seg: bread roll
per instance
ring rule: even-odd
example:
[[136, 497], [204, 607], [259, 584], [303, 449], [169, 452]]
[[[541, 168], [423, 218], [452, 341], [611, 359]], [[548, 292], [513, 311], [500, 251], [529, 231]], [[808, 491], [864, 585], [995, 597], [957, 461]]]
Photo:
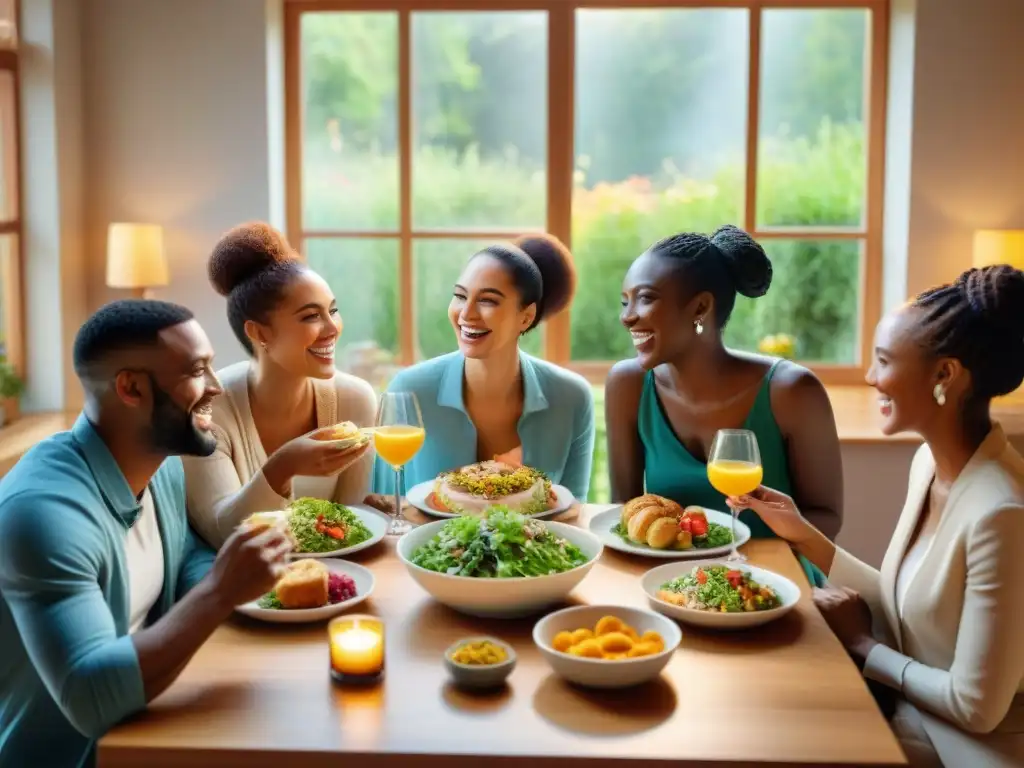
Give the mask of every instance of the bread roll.
[[649, 506], [659, 506], [662, 500], [659, 496], [652, 494], [645, 494], [627, 502], [623, 507], [622, 512], [622, 524], [628, 526], [630, 519], [639, 511]]
[[284, 609], [305, 609], [322, 607], [328, 603], [329, 593], [328, 585], [329, 579], [328, 568], [315, 559], [304, 559], [293, 562], [275, 586], [276, 596]]
[[634, 542], [643, 544], [646, 543], [648, 529], [654, 521], [662, 517], [666, 516], [667, 512], [664, 507], [655, 505], [643, 508], [632, 517], [627, 527], [627, 535]]
[[654, 521], [647, 530], [646, 541], [649, 546], [656, 549], [667, 549], [675, 543], [677, 536], [679, 532], [677, 519], [670, 516], [665, 516]]

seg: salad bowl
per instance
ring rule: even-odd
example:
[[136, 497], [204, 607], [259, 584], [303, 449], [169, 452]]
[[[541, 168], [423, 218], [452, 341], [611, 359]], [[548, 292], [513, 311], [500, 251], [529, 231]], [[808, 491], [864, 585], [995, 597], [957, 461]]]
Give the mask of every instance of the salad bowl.
[[[784, 576], [747, 563], [735, 563], [719, 560], [706, 560], [672, 563], [651, 569], [642, 577], [641, 586], [652, 609], [681, 622], [710, 629], [737, 630], [760, 626], [781, 618], [792, 610], [800, 599], [801, 591], [798, 585]], [[662, 599], [659, 595], [665, 585], [686, 578], [697, 570], [717, 569], [729, 572], [739, 572], [742, 581], [766, 587], [776, 596], [769, 607], [759, 607], [754, 610], [725, 611], [687, 607]], [[736, 588], [727, 583], [720, 583], [716, 599]], [[705, 578], [714, 581], [715, 576]], [[715, 593], [714, 584], [711, 591]]]
[[[493, 511], [486, 518], [464, 517], [424, 524], [404, 535], [397, 544], [398, 557], [414, 580], [437, 601], [457, 611], [474, 616], [494, 618], [512, 618], [530, 615], [563, 601], [586, 576], [603, 551], [603, 545], [593, 533], [571, 525], [525, 518], [517, 513], [502, 511], [496, 518]], [[477, 565], [461, 566], [448, 553], [474, 552], [491, 546], [496, 540], [498, 549]], [[492, 536], [488, 525], [530, 526], [529, 544], [524, 548], [515, 542], [515, 533]], [[497, 575], [486, 566], [501, 561], [502, 574]], [[575, 557], [568, 557], [561, 540], [574, 547]], [[547, 532], [537, 537], [537, 526]]]

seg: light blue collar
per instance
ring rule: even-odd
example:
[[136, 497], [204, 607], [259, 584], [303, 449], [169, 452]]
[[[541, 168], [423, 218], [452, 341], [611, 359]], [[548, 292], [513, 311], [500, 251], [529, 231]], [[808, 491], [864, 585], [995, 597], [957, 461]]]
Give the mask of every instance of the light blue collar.
[[[463, 395], [463, 379], [465, 360], [463, 355], [457, 353], [451, 355], [445, 364], [438, 389], [438, 405], [456, 409], [466, 413]], [[523, 415], [547, 409], [549, 405], [540, 384], [535, 362], [532, 357], [520, 351], [519, 358], [522, 375], [524, 395]]]
[[119, 466], [102, 438], [83, 412], [77, 419], [71, 430], [73, 440], [77, 443], [86, 462], [109, 508], [128, 529], [135, 523], [141, 511], [141, 505], [134, 495]]

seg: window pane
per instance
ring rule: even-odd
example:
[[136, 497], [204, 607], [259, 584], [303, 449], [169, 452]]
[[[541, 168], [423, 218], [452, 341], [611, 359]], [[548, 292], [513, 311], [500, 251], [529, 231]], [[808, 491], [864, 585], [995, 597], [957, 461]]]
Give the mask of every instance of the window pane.
[[547, 24], [544, 12], [495, 12], [453, 13], [413, 13], [412, 32], [414, 155], [412, 166], [413, 222], [416, 228], [453, 229], [476, 227], [495, 229], [543, 228], [546, 216], [547, 96]]
[[18, 178], [17, 107], [15, 97], [15, 86], [14, 73], [5, 70], [0, 72], [0, 221], [10, 221], [18, 218]]
[[748, 11], [741, 9], [643, 9], [639, 10], [584, 10], [577, 13], [576, 112], [576, 185], [573, 198], [573, 247], [579, 270], [577, 295], [571, 310], [571, 355], [576, 360], [613, 360], [634, 354], [632, 343], [617, 321], [621, 283], [629, 264], [657, 239], [683, 230], [710, 231], [724, 223], [740, 223], [743, 207], [748, 36]]
[[302, 153], [303, 229], [396, 230], [398, 226], [397, 95], [397, 13], [318, 12], [301, 15], [301, 57], [303, 116]]
[[389, 377], [394, 358], [398, 351], [399, 245], [396, 239], [365, 239], [332, 238], [305, 240], [305, 252], [310, 266], [325, 278], [336, 296], [343, 325], [339, 353], [339, 367], [363, 377], [376, 386]]
[[[450, 238], [415, 240], [413, 249], [417, 334], [417, 358], [424, 359], [454, 351], [457, 347], [455, 332], [448, 318], [448, 309], [453, 293], [453, 287], [470, 257], [495, 241]], [[521, 338], [521, 348], [531, 354], [540, 355], [543, 345], [543, 325]]]
[[726, 340], [731, 346], [754, 351], [766, 337], [785, 333], [795, 341], [795, 348], [790, 356], [805, 361], [855, 365], [858, 361], [861, 256], [864, 243], [856, 240], [800, 240], [766, 239], [761, 242], [773, 263], [773, 281], [767, 294], [755, 300], [739, 297], [726, 331]]
[[860, 226], [863, 220], [866, 176], [865, 67], [870, 11], [860, 9], [835, 10], [767, 10], [763, 12], [757, 211], [758, 226]]

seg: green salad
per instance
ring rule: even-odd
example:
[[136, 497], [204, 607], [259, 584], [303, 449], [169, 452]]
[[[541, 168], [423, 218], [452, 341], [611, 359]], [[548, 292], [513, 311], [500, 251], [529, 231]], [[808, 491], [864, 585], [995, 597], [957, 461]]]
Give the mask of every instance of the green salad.
[[661, 585], [657, 598], [679, 606], [698, 610], [720, 612], [750, 612], [767, 610], [779, 607], [782, 603], [773, 589], [754, 580], [749, 571], [718, 565], [708, 566], [695, 566], [691, 572]]
[[497, 504], [488, 509], [484, 517], [464, 516], [449, 520], [436, 536], [414, 551], [410, 558], [411, 562], [428, 570], [458, 576], [484, 578], [534, 577], [564, 572], [582, 565], [589, 560], [578, 547], [552, 533], [543, 522], [510, 510]]
[[297, 553], [324, 553], [351, 547], [372, 538], [372, 533], [352, 510], [341, 504], [321, 499], [305, 497], [294, 501], [290, 506], [289, 526], [297, 544]]

